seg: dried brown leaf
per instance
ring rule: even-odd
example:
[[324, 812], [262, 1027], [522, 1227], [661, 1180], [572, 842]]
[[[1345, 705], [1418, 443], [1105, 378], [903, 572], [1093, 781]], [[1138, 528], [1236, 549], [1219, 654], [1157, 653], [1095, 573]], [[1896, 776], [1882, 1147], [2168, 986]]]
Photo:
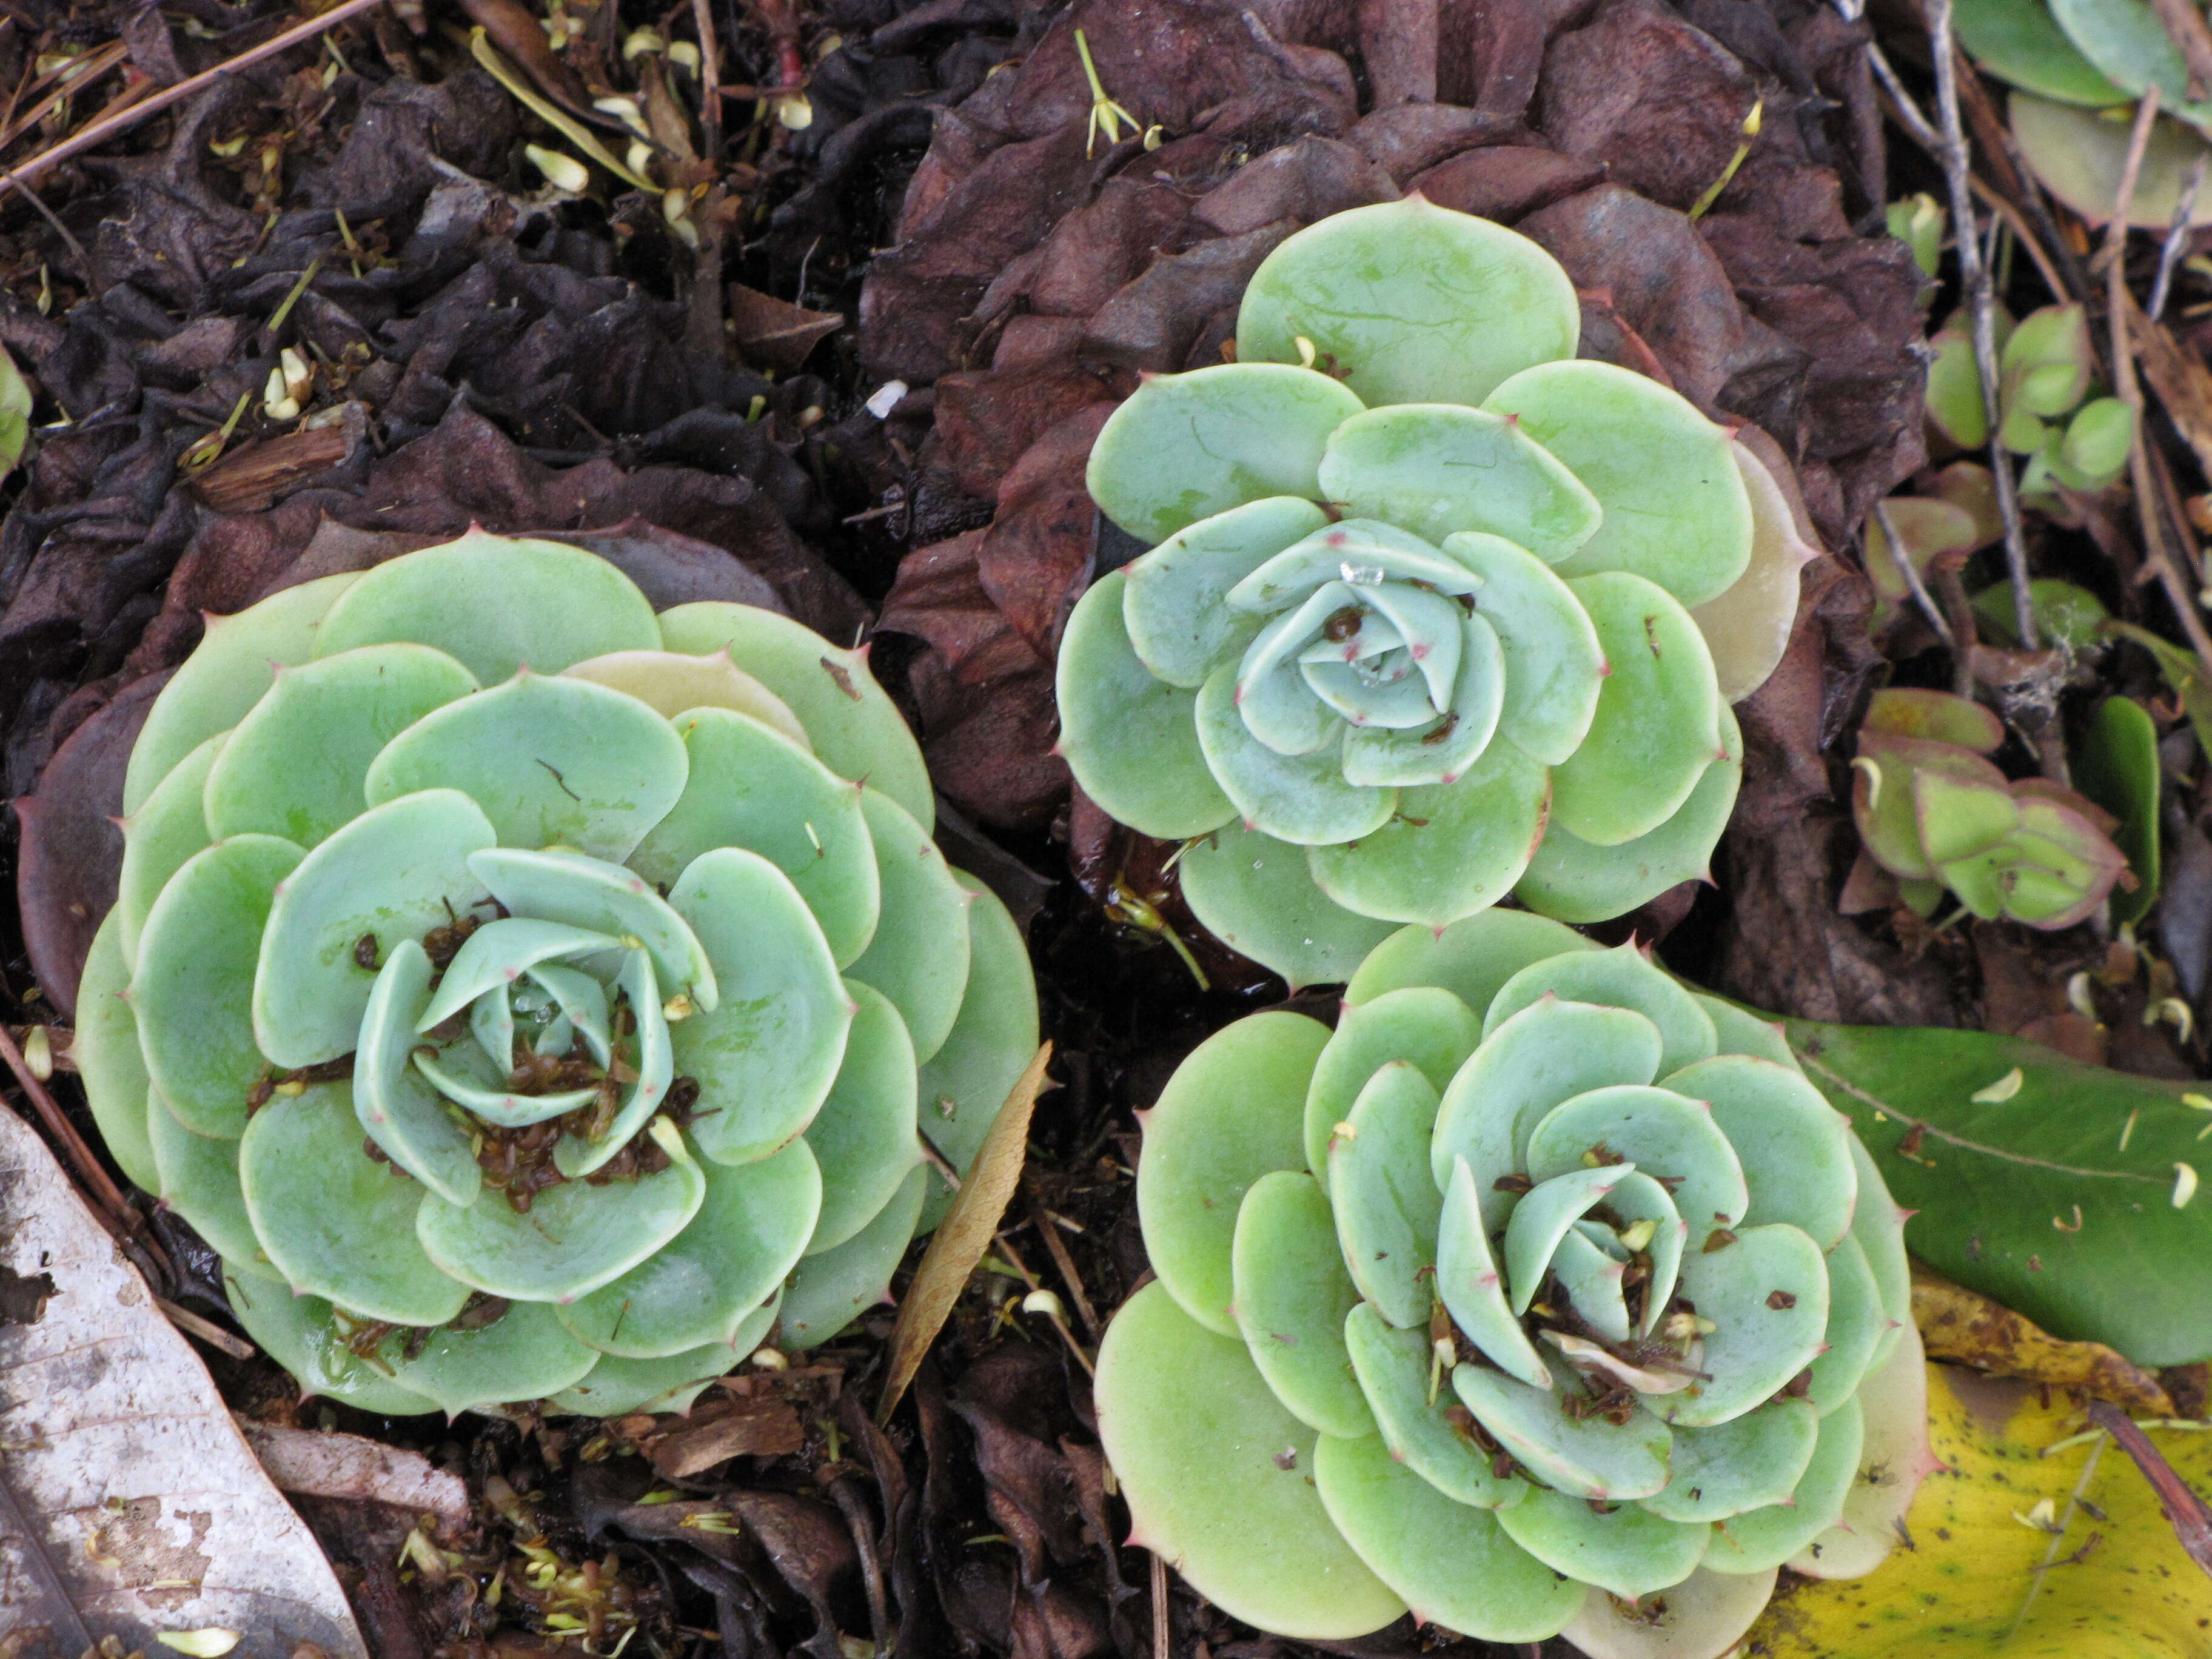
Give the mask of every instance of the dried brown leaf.
[[733, 327], [733, 338], [744, 359], [787, 375], [799, 372], [817, 343], [843, 325], [843, 313], [811, 310], [738, 283], [731, 283], [727, 289], [728, 319]]
[[457, 1530], [470, 1524], [473, 1512], [465, 1482], [457, 1474], [438, 1468], [420, 1454], [353, 1434], [301, 1429], [256, 1420], [234, 1413], [234, 1421], [277, 1489], [295, 1495], [386, 1504], [415, 1514], [431, 1514]]
[[931, 1241], [901, 1307], [891, 1339], [885, 1386], [877, 1414], [878, 1423], [888, 1419], [994, 1237], [1018, 1182], [1026, 1154], [1028, 1129], [1036, 1098], [1048, 1085], [1046, 1072], [1053, 1048], [1048, 1041], [1040, 1047], [994, 1121], [957, 1197]]
[[2157, 1380], [2110, 1347], [2095, 1342], [2058, 1340], [2024, 1316], [1917, 1265], [1912, 1285], [1914, 1317], [1930, 1360], [1945, 1360], [1996, 1375], [2083, 1391], [2130, 1409], [2164, 1417], [2173, 1416], [2174, 1405]]
[[798, 1451], [804, 1443], [804, 1432], [797, 1413], [787, 1401], [776, 1395], [760, 1395], [730, 1400], [726, 1405], [711, 1412], [702, 1409], [693, 1420], [651, 1438], [646, 1448], [648, 1459], [664, 1477], [686, 1479], [736, 1455], [777, 1455]]

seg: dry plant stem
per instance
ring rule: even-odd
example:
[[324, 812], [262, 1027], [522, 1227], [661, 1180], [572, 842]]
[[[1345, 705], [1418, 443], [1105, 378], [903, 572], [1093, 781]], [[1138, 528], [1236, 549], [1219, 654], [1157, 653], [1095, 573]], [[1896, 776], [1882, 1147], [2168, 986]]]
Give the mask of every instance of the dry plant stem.
[[2209, 1574], [2212, 1574], [2212, 1511], [2176, 1473], [2141, 1428], [2124, 1412], [2106, 1401], [2092, 1401], [2087, 1408], [2091, 1424], [2107, 1431], [2134, 1460], [2154, 1490], [2185, 1551]]
[[2182, 55], [2187, 70], [2186, 94], [2191, 101], [2201, 101], [2212, 94], [2212, 30], [2208, 30], [2205, 17], [2190, 0], [2151, 0], [2163, 27]]
[[719, 42], [713, 18], [711, 0], [692, 0], [692, 10], [702, 59], [700, 87], [703, 153], [707, 159], [720, 166], [722, 149], [722, 100]]
[[2043, 244], [2043, 239], [2033, 233], [2024, 213], [1991, 185], [1978, 177], [1971, 180], [1976, 195], [2013, 231], [2016, 245], [2024, 249], [2054, 298], [2069, 294], [2064, 276]]
[[[1954, 694], [1971, 700], [1974, 694], [1973, 663], [1979, 645], [1976, 619], [1962, 580], [1966, 555], [1946, 552], [1931, 562], [1931, 570], [1945, 611], [1950, 619], [1954, 656]], [[2037, 742], [2043, 742], [2043, 732], [2037, 732]]]
[[30, 1069], [11, 1033], [0, 1025], [0, 1056], [36, 1109], [41, 1121], [65, 1154], [80, 1183], [95, 1201], [109, 1230], [118, 1237], [128, 1237], [161, 1258], [165, 1270], [169, 1266], [153, 1240], [144, 1235], [143, 1224], [122, 1192], [44, 1085]]
[[2080, 259], [2051, 214], [2045, 191], [2019, 149], [2006, 117], [1954, 40], [1954, 71], [1963, 113], [1990, 172], [1998, 194], [2022, 211], [2035, 225], [2039, 240], [2063, 275], [2063, 283], [2051, 286], [2054, 296], [2081, 300], [2087, 298], [2090, 283]]
[[1164, 1559], [1155, 1552], [1149, 1554], [1150, 1587], [1152, 1616], [1152, 1659], [1171, 1659], [1167, 1568]]
[[2187, 249], [2195, 206], [2206, 176], [2208, 157], [2201, 154], [2193, 164], [2160, 250], [2159, 264], [2146, 310], [2152, 321], [2160, 320], [2168, 297], [2172, 274]]
[[1990, 464], [2004, 535], [2007, 570], [2013, 593], [2016, 633], [2024, 650], [2038, 650], [2040, 642], [2031, 602], [2026, 546], [2012, 460], [1997, 441], [2001, 418], [1995, 320], [1996, 301], [1990, 273], [1981, 255], [1971, 181], [1970, 156], [1961, 125], [1951, 21], [1951, 0], [1928, 0], [1927, 20], [1936, 87], [1940, 153], [1956, 232], [1954, 239], [1971, 317], [1975, 358], [1990, 441]]
[[1086, 1338], [1095, 1342], [1101, 1333], [1100, 1322], [1085, 1290], [1081, 1277], [1049, 1212], [1031, 1185], [1026, 1197], [1032, 1221], [1069, 1295]]
[[1910, 559], [1896, 532], [1885, 500], [1877, 500], [1872, 509], [1890, 556], [1926, 620], [1948, 647], [1958, 650], [1958, 642], [1950, 625]]
[[[1087, 1375], [1095, 1376], [1095, 1366], [1091, 1358], [1068, 1325], [1064, 1316], [1056, 1311], [1044, 1315]], [[994, 1243], [1007, 1263], [1015, 1268], [1032, 1292], [1043, 1290], [1042, 1282], [1017, 1251], [1004, 1231], [995, 1234]], [[1039, 1221], [1040, 1231], [1044, 1231], [1044, 1224]]]
[[329, 10], [294, 27], [203, 73], [192, 76], [126, 108], [104, 117], [13, 170], [0, 171], [0, 199], [21, 184], [32, 181], [66, 160], [94, 147], [167, 107], [188, 98], [269, 57], [330, 31], [341, 22], [386, 3], [387, 0], [342, 0]]
[[258, 1352], [253, 1345], [175, 1303], [156, 1296], [155, 1305], [170, 1322], [184, 1333], [239, 1360], [252, 1360]]

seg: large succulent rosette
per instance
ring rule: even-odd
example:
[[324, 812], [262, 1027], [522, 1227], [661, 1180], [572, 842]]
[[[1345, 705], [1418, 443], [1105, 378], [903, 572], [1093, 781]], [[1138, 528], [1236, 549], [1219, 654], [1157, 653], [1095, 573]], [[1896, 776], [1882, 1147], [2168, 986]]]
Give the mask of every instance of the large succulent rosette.
[[1137, 1198], [1156, 1279], [1116, 1315], [1097, 1361], [1098, 1422], [1139, 1540], [1166, 1556], [1205, 1596], [1263, 1629], [1324, 1641], [1371, 1632], [1407, 1612], [1477, 1638], [1533, 1643], [1562, 1632], [1597, 1659], [1711, 1659], [1733, 1646], [1767, 1601], [1781, 1566], [1825, 1577], [1863, 1575], [1883, 1559], [1924, 1466], [1924, 1371], [1911, 1322], [1901, 1213], [1848, 1124], [1804, 1078], [1776, 1028], [1681, 986], [1628, 945], [1608, 952], [1543, 917], [1493, 910], [1442, 931], [1407, 927], [1360, 965], [1335, 1031], [1289, 1012], [1252, 1015], [1209, 1039], [1179, 1069], [1146, 1121]]
[[1339, 214], [1289, 238], [1259, 267], [1241, 305], [1235, 362], [1146, 380], [1104, 424], [1089, 462], [1089, 489], [1103, 514], [1152, 550], [1093, 585], [1072, 613], [1058, 661], [1063, 750], [1081, 787], [1114, 817], [1162, 839], [1206, 837], [1181, 860], [1183, 890], [1196, 915], [1225, 940], [1300, 983], [1338, 980], [1397, 923], [1448, 924], [1516, 891], [1529, 908], [1573, 922], [1618, 915], [1705, 869], [1737, 793], [1741, 750], [1728, 703], [1753, 690], [1779, 659], [1807, 549], [1771, 473], [1670, 388], [1621, 368], [1576, 360], [1579, 306], [1567, 274], [1536, 244], [1498, 225], [1413, 199]]
[[922, 1134], [963, 1169], [1036, 1041], [1036, 1003], [1022, 939], [1001, 905], [946, 863], [932, 842], [933, 797], [918, 749], [865, 662], [781, 615], [731, 603], [682, 604], [660, 614], [614, 565], [571, 545], [474, 534], [369, 569], [307, 582], [220, 620], [156, 700], [128, 763], [119, 896], [96, 936], [79, 992], [78, 1058], [94, 1111], [118, 1162], [221, 1252], [239, 1319], [307, 1389], [393, 1414], [529, 1401], [598, 1415], [685, 1400], [764, 1340], [817, 1343], [878, 1298], [931, 1200]]

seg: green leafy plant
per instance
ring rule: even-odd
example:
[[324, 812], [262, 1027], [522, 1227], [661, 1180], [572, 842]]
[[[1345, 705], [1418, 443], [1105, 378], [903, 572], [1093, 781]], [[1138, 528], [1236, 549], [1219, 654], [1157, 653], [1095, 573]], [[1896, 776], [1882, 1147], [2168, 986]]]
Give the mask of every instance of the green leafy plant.
[[[2124, 472], [2137, 428], [2136, 411], [2119, 398], [2090, 395], [2095, 386], [2095, 358], [2084, 307], [2071, 303], [2043, 307], [2014, 325], [2001, 311], [1998, 317], [2000, 441], [2006, 449], [2029, 459], [2020, 483], [2022, 496], [2030, 505], [2063, 514], [2055, 488], [2088, 492], [2109, 487]], [[1974, 360], [1970, 321], [1961, 308], [1935, 333], [1927, 394], [1929, 425], [1942, 440], [1961, 449], [1978, 449], [1989, 444], [1990, 433]]]
[[1856, 1577], [1881, 1563], [1925, 1465], [1924, 1383], [1898, 1207], [1846, 1121], [1803, 1077], [1777, 1027], [1682, 987], [1630, 945], [1609, 951], [1540, 916], [1495, 909], [1441, 930], [1409, 927], [1377, 947], [1353, 976], [1334, 1032], [1298, 1014], [1261, 1012], [1220, 1031], [1184, 1061], [1146, 1121], [1137, 1202], [1156, 1280], [1123, 1306], [1101, 1346], [1096, 1390], [1101, 1433], [1142, 1542], [1168, 1557], [1208, 1599], [1267, 1630], [1324, 1641], [1363, 1635], [1405, 1613], [1486, 1640], [1534, 1643], [1564, 1631], [1586, 1654], [1711, 1659], [1734, 1646], [1768, 1600], [1781, 1565], [1819, 1577]]
[[370, 569], [307, 582], [218, 620], [155, 702], [128, 763], [119, 896], [96, 936], [79, 991], [78, 1059], [94, 1112], [123, 1169], [191, 1223], [222, 1255], [240, 1320], [307, 1389], [392, 1414], [536, 1400], [594, 1415], [684, 1401], [769, 1336], [800, 1348], [827, 1338], [879, 1297], [932, 1198], [921, 1133], [963, 1168], [1037, 1042], [1035, 998], [1021, 938], [1002, 906], [936, 852], [927, 774], [911, 736], [865, 663], [780, 614], [722, 602], [654, 609], [615, 566], [571, 545], [472, 534]]
[[2128, 861], [2110, 837], [2119, 821], [2091, 800], [2040, 777], [2011, 781], [1987, 757], [2004, 742], [2004, 727], [1994, 713], [1971, 700], [1936, 691], [1891, 689], [1875, 694], [1857, 739], [1852, 809], [1862, 842], [1863, 860], [1845, 890], [1846, 912], [1902, 902], [1923, 917], [1933, 916], [1947, 888], [1969, 913], [1985, 919], [2006, 917], [2046, 931], [2073, 926], [2092, 915], [2126, 872]]
[[1086, 592], [1067, 623], [1057, 670], [1064, 751], [1081, 787], [1109, 813], [1149, 836], [1197, 840], [1180, 862], [1185, 895], [1198, 916], [1233, 946], [1301, 983], [1339, 979], [1397, 922], [1442, 927], [1516, 892], [1531, 908], [1576, 922], [1616, 915], [1703, 873], [1740, 781], [1740, 741], [1726, 705], [1757, 687], [1780, 658], [1809, 544], [1774, 473], [1683, 398], [1650, 379], [1575, 356], [1580, 311], [1567, 274], [1534, 243], [1497, 225], [1413, 198], [1335, 215], [1291, 237], [1259, 267], [1241, 304], [1235, 362], [1147, 380], [1105, 423], [1090, 458], [1089, 487], [1102, 512], [1152, 550]]

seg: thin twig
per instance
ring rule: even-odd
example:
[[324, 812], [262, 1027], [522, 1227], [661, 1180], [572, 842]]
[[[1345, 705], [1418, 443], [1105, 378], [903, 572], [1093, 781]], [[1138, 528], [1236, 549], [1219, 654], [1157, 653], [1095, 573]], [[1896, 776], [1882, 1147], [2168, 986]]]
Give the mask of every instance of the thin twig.
[[2167, 299], [2173, 272], [2187, 246], [2196, 203], [2205, 179], [2209, 157], [2202, 153], [2197, 158], [2179, 200], [2161, 249], [2157, 271], [2146, 308], [2147, 315], [2154, 322], [2160, 319]]
[[2105, 1401], [2092, 1401], [2087, 1408], [2091, 1423], [2106, 1431], [2134, 1460], [2153, 1489], [2185, 1553], [2209, 1574], [2212, 1574], [2212, 1511], [2178, 1474], [2141, 1428], [2118, 1407]]
[[1032, 1221], [1068, 1291], [1087, 1339], [1096, 1342], [1102, 1330], [1095, 1310], [1090, 1302], [1080, 1276], [1048, 1210], [1032, 1187], [1026, 1195]]
[[1886, 500], [1877, 498], [1872, 510], [1888, 552], [1925, 619], [1946, 646], [1955, 650], [1957, 642], [1953, 630], [1911, 562], [1895, 528]]
[[1164, 1558], [1156, 1553], [1150, 1553], [1150, 1587], [1152, 1613], [1152, 1659], [1171, 1659], [1167, 1568]]
[[1970, 309], [1974, 353], [1989, 434], [1991, 469], [2002, 527], [2007, 568], [2014, 599], [2016, 634], [2024, 650], [2037, 650], [2040, 642], [2031, 599], [2025, 537], [2011, 458], [1999, 442], [2001, 416], [1995, 319], [1996, 298], [1990, 272], [1981, 256], [1971, 181], [1970, 156], [1960, 119], [1956, 64], [1952, 44], [1951, 0], [1929, 0], [1927, 26], [1935, 70], [1941, 158], [1953, 214], [1961, 280]]
[[2057, 1522], [2044, 1558], [2033, 1573], [2027, 1594], [2005, 1639], [2008, 1643], [2024, 1624], [2028, 1613], [2044, 1585], [2046, 1576], [2058, 1559], [2058, 1552], [2099, 1465], [2104, 1448], [2108, 1443], [2102, 1432], [2097, 1432], [2081, 1472], [2068, 1499], [2066, 1508]]
[[0, 1056], [75, 1169], [80, 1182], [106, 1214], [109, 1228], [125, 1236], [138, 1233], [141, 1225], [136, 1212], [40, 1079], [33, 1073], [10, 1033], [0, 1025]]
[[332, 9], [287, 30], [223, 63], [161, 91], [125, 110], [110, 114], [30, 159], [17, 169], [0, 171], [0, 199], [25, 181], [33, 181], [63, 161], [94, 147], [161, 111], [294, 46], [327, 33], [337, 24], [385, 3], [386, 0], [343, 0]]
[[712, 13], [712, 0], [692, 0], [692, 9], [702, 59], [700, 90], [702, 125], [705, 157], [720, 166], [722, 147], [722, 95], [720, 84], [720, 69], [719, 43]]
[[1887, 94], [1891, 115], [1922, 148], [1940, 160], [1943, 146], [1943, 137], [1921, 111], [1876, 43], [1869, 41], [1866, 47], [1870, 67], [1882, 91]]
[[254, 1346], [211, 1322], [169, 1300], [157, 1296], [155, 1299], [161, 1312], [181, 1331], [242, 1362], [254, 1358], [258, 1352]]

